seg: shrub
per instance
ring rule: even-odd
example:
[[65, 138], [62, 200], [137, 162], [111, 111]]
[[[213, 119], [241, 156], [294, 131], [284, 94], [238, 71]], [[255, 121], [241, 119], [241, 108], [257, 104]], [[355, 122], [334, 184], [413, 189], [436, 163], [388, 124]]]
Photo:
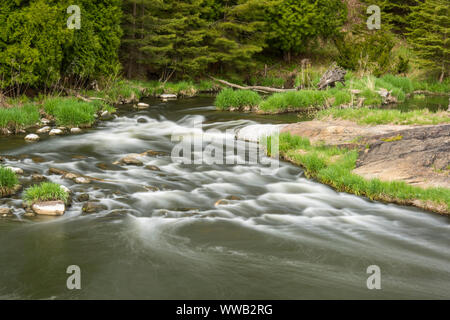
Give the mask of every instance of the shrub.
[[336, 60], [341, 67], [352, 70], [361, 70], [368, 71], [376, 76], [379, 76], [388, 72], [391, 67], [392, 55], [392, 50], [394, 46], [394, 42], [392, 36], [386, 32], [384, 33], [380, 32], [374, 33], [357, 31], [353, 34], [349, 33], [343, 34], [339, 37], [336, 38], [335, 43], [338, 50], [339, 54]]
[[41, 201], [63, 201], [67, 203], [69, 195], [65, 190], [63, 190], [61, 186], [55, 183], [45, 182], [38, 185], [33, 186], [25, 190], [23, 198], [28, 204], [30, 204]]

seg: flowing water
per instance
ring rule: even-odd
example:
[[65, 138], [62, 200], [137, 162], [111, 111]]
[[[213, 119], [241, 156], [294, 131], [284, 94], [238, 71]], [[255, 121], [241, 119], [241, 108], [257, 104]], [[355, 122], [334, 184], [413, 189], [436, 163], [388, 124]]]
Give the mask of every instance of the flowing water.
[[[97, 199], [108, 208], [96, 214], [82, 215], [82, 203], [75, 201], [63, 217], [55, 218], [24, 218], [20, 200], [0, 199], [0, 206], [14, 207], [16, 217], [0, 219], [0, 299], [93, 299], [98, 298], [179, 299], [331, 299], [450, 298], [450, 218], [411, 208], [379, 203], [339, 192], [305, 178], [300, 168], [284, 162], [272, 169], [258, 165], [189, 165], [172, 162], [169, 154], [142, 157], [145, 164], [159, 167], [162, 171], [154, 171], [139, 167], [119, 167], [111, 163], [127, 154], [143, 152], [150, 149], [170, 153], [176, 142], [170, 141], [173, 132], [192, 133], [191, 122], [195, 120], [204, 122], [204, 129], [236, 129], [261, 123], [272, 124], [297, 121], [294, 115], [262, 117], [213, 111], [212, 98], [196, 98], [166, 103], [150, 100], [152, 108], [142, 111], [122, 111], [119, 117], [81, 135], [49, 138], [34, 144], [26, 144], [21, 137], [0, 139], [0, 154], [15, 156], [5, 162], [10, 165], [24, 169], [27, 177], [33, 172], [44, 174], [52, 181], [65, 185], [71, 189], [75, 200], [80, 193], [89, 193], [92, 199]], [[86, 185], [77, 185], [56, 175], [47, 175], [50, 166], [107, 180]], [[81, 290], [68, 290], [66, 285], [68, 265], [78, 265], [81, 269]], [[381, 290], [368, 290], [367, 285], [367, 267], [377, 264], [381, 271]], [[233, 200], [215, 202], [233, 195]], [[99, 169], [98, 163], [108, 166]], [[150, 191], [147, 186], [159, 188]]]

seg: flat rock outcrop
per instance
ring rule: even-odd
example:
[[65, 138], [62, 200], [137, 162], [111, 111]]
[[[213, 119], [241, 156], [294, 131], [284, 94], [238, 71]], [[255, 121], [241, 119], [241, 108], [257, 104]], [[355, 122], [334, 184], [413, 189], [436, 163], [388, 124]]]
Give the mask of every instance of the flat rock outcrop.
[[426, 126], [400, 125], [388, 125], [362, 126], [350, 121], [337, 121], [311, 121], [292, 124], [285, 126], [281, 131], [309, 138], [312, 143], [324, 142], [326, 144], [359, 149], [360, 153], [354, 173], [369, 179], [376, 178], [385, 181], [404, 181], [409, 184], [422, 187], [443, 187], [450, 188], [450, 124]]

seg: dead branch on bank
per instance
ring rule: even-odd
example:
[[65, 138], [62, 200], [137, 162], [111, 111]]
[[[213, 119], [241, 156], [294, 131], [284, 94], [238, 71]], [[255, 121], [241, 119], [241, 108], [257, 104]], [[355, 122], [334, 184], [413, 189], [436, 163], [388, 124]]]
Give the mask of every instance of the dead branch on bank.
[[281, 93], [286, 92], [297, 91], [297, 89], [284, 89], [274, 88], [262, 86], [243, 86], [231, 83], [227, 81], [215, 78], [210, 76], [211, 79], [224, 85], [237, 89], [246, 90], [250, 90], [259, 92], [264, 93]]

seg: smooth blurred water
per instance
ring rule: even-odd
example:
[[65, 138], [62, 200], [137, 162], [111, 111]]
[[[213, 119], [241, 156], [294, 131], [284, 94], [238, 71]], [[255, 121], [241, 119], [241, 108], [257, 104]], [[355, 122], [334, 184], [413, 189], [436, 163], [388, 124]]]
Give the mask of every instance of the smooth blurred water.
[[[44, 174], [52, 181], [66, 185], [77, 195], [87, 192], [109, 208], [97, 214], [81, 215], [81, 203], [76, 201], [62, 218], [24, 218], [20, 200], [0, 200], [0, 206], [15, 207], [16, 218], [0, 219], [0, 299], [108, 299], [363, 299], [450, 298], [450, 219], [416, 209], [374, 202], [348, 194], [340, 193], [305, 178], [300, 168], [283, 163], [269, 175], [261, 175], [261, 165], [185, 165], [172, 162], [168, 155], [142, 157], [146, 165], [157, 165], [162, 171], [153, 171], [140, 167], [118, 167], [111, 164], [128, 153], [140, 153], [150, 149], [170, 153], [174, 145], [169, 136], [175, 132], [190, 133], [192, 120], [205, 121], [205, 129], [236, 129], [258, 124], [277, 124], [298, 120], [292, 115], [267, 117], [214, 111], [211, 98], [197, 98], [165, 103], [149, 100], [152, 108], [142, 111], [122, 110], [119, 118], [81, 135], [49, 138], [34, 144], [26, 144], [21, 137], [0, 139], [0, 155], [17, 155], [17, 160], [8, 160], [6, 164], [23, 168], [28, 176], [32, 172]], [[78, 185], [47, 173], [50, 166], [107, 180], [86, 185]], [[71, 291], [66, 288], [66, 267], [77, 264], [81, 269], [82, 289]], [[381, 290], [368, 290], [366, 268], [377, 264], [381, 269]], [[241, 200], [230, 200], [218, 206], [215, 202], [230, 196], [237, 196]], [[111, 168], [105, 171], [97, 167], [100, 162]], [[38, 163], [29, 159], [37, 156], [44, 158]], [[151, 192], [146, 186], [158, 187], [159, 191]]]

